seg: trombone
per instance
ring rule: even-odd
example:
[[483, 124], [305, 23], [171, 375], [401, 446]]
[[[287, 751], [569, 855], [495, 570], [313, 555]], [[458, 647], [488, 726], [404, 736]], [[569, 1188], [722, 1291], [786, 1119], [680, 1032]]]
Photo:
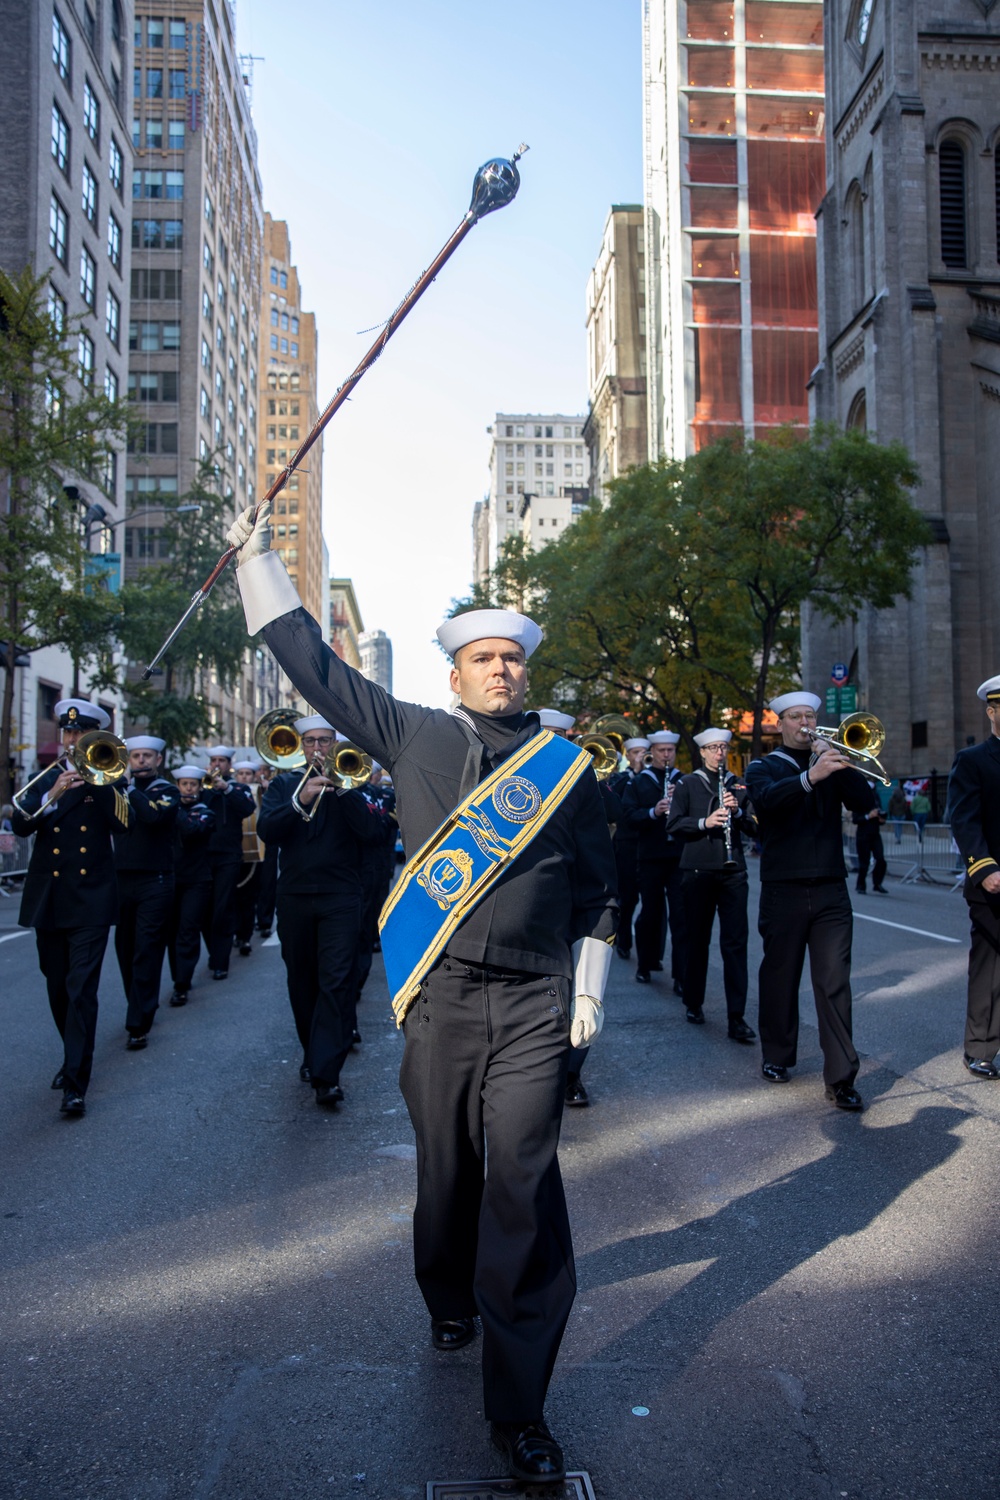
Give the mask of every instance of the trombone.
[[[115, 784], [127, 772], [129, 756], [125, 741], [107, 730], [92, 730], [83, 734], [75, 746], [64, 758], [66, 770], [73, 769], [88, 784], [98, 786]], [[12, 797], [13, 804], [22, 814], [21, 800], [29, 789], [61, 764], [58, 760], [53, 765], [43, 769]]]
[[[809, 731], [810, 737], [834, 748], [850, 762], [851, 766], [869, 779], [879, 781], [888, 787], [892, 784], [878, 758], [886, 738], [883, 723], [875, 716], [862, 711], [847, 716], [836, 729], [824, 727]], [[815, 763], [815, 753], [811, 764]]]
[[599, 781], [606, 780], [618, 770], [620, 757], [619, 751], [613, 739], [609, 736], [591, 732], [570, 737], [573, 743], [590, 754], [595, 774]]

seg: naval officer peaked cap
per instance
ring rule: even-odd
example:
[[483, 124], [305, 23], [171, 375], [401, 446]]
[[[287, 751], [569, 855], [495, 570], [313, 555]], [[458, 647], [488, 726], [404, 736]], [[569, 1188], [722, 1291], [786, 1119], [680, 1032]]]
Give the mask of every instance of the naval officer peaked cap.
[[732, 739], [732, 733], [729, 729], [715, 728], [710, 728], [693, 737], [694, 742], [700, 749], [712, 744], [722, 742], [727, 743]]
[[821, 705], [821, 699], [814, 694], [800, 690], [786, 693], [770, 700], [768, 707], [771, 711], [780, 716], [784, 711], [794, 707], [805, 707], [817, 712]]
[[334, 733], [334, 728], [322, 715], [314, 715], [302, 717], [294, 721], [294, 729], [302, 735], [306, 732], [324, 729]]
[[1000, 674], [983, 682], [977, 690], [977, 697], [987, 702], [1000, 702]]
[[84, 730], [109, 728], [111, 721], [107, 712], [98, 706], [82, 699], [70, 698], [56, 703], [53, 713], [61, 728], [80, 729]]
[[160, 753], [164, 751], [166, 742], [162, 738], [151, 736], [134, 736], [124, 740], [126, 748], [129, 752], [140, 750], [152, 750]]
[[680, 739], [680, 734], [671, 731], [661, 730], [649, 734], [648, 739], [650, 746], [661, 744], [672, 745], [676, 745]]
[[205, 774], [204, 768], [193, 764], [185, 764], [171, 772], [176, 781], [183, 778], [197, 779], [200, 782]]
[[453, 660], [458, 650], [478, 640], [491, 639], [507, 639], [523, 647], [526, 660], [531, 656], [543, 639], [542, 629], [527, 616], [511, 611], [491, 609], [469, 611], [446, 620], [437, 629], [437, 638], [446, 652]]
[[207, 752], [210, 757], [223, 757], [232, 760], [234, 749], [223, 745], [215, 745], [208, 748]]
[[560, 730], [567, 732], [575, 726], [575, 717], [555, 710], [545, 708], [536, 710], [542, 727], [546, 729]]
[[624, 742], [624, 750], [627, 751], [638, 748], [647, 749], [650, 743], [647, 738], [639, 737], [628, 739]]

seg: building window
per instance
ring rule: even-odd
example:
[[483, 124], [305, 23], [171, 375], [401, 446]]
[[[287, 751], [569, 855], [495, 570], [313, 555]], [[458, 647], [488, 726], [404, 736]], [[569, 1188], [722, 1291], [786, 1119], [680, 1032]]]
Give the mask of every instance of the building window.
[[[142, 73], [139, 67], [133, 68], [133, 98], [137, 100], [141, 98], [142, 88]], [[138, 141], [136, 140], [138, 121], [134, 121], [133, 138], [134, 144], [138, 145]]]
[[169, 69], [169, 98], [175, 100], [183, 100], [185, 96], [186, 73], [184, 69]]
[[84, 214], [92, 226], [96, 227], [98, 210], [98, 189], [97, 180], [88, 163], [84, 161], [82, 173], [82, 206]]
[[81, 330], [79, 334], [78, 347], [78, 361], [79, 377], [82, 384], [88, 386], [92, 384], [94, 367], [94, 342], [87, 333]]
[[210, 227], [214, 227], [214, 208], [207, 192], [204, 199], [204, 218]]
[[186, 44], [186, 26], [183, 19], [170, 19], [169, 24], [169, 46], [173, 49], [183, 49]]
[[217, 370], [215, 376], [215, 393], [220, 402], [224, 397], [224, 378], [222, 370]]
[[206, 339], [202, 336], [201, 345], [201, 366], [211, 372], [212, 361], [210, 345]]
[[206, 420], [210, 418], [210, 399], [209, 394], [203, 384], [200, 389], [200, 416]]
[[291, 356], [297, 358], [298, 356], [298, 345], [296, 342], [292, 342], [290, 346], [290, 350]]
[[69, 36], [57, 12], [53, 12], [52, 38], [52, 60], [61, 79], [69, 86], [70, 81], [71, 63], [71, 45]]
[[160, 116], [146, 116], [146, 149], [162, 150], [163, 140], [163, 122]]
[[939, 150], [939, 171], [941, 254], [943, 263], [950, 268], [963, 269], [967, 267], [967, 236], [965, 152], [961, 143], [955, 140], [946, 140], [941, 143]]
[[183, 120], [169, 119], [168, 124], [168, 145], [170, 150], [183, 150], [185, 142], [185, 125]]
[[84, 91], [84, 103], [83, 116], [85, 128], [90, 138], [96, 146], [99, 142], [99, 135], [100, 113], [98, 99], [91, 86], [89, 80], [85, 80]]
[[146, 97], [152, 99], [163, 99], [163, 69], [146, 69]]
[[219, 324], [216, 324], [216, 336], [215, 341], [216, 347], [224, 356], [225, 348], [225, 336], [223, 327]]
[[163, 220], [163, 233], [164, 249], [182, 250], [183, 246], [183, 221], [173, 219]]
[[279, 345], [277, 335], [270, 335], [270, 347], [273, 352], [277, 352]]
[[131, 132], [131, 139], [133, 147], [137, 150], [141, 148], [141, 120], [137, 117], [133, 117]]
[[107, 293], [106, 304], [106, 333], [109, 340], [117, 350], [119, 346], [121, 310], [120, 301], [110, 289]]
[[123, 154], [119, 144], [113, 134], [110, 136], [109, 151], [109, 175], [112, 186], [121, 195], [123, 182]]
[[52, 114], [51, 139], [51, 154], [61, 172], [68, 178], [69, 174], [69, 128], [68, 123], [57, 105], [53, 105]]
[[47, 308], [48, 314], [57, 333], [62, 334], [65, 328], [67, 313], [67, 304], [64, 298], [50, 284], [48, 289]]
[[90, 5], [85, 0], [84, 7], [84, 29], [87, 40], [92, 50], [96, 51], [97, 43], [97, 33], [95, 17]]
[[183, 196], [184, 175], [183, 170], [168, 170], [165, 174], [165, 197], [169, 200], [181, 200]]
[[[278, 283], [278, 274], [277, 269], [273, 264], [270, 269], [270, 283], [276, 286]], [[273, 320], [275, 315], [271, 315]]]
[[164, 23], [162, 18], [148, 18], [147, 23], [147, 46], [153, 48], [162, 48], [164, 39]]
[[119, 380], [116, 372], [112, 370], [110, 366], [106, 366], [104, 387], [105, 395], [109, 401], [116, 402], [119, 397]]
[[108, 229], [107, 246], [109, 259], [117, 271], [121, 273], [122, 234], [121, 227], [113, 214], [108, 215]]
[[211, 323], [213, 316], [213, 305], [207, 291], [203, 289], [203, 296], [202, 307], [203, 317]]
[[96, 286], [96, 262], [85, 245], [81, 249], [80, 272], [80, 296], [88, 308], [93, 311], [95, 306]]

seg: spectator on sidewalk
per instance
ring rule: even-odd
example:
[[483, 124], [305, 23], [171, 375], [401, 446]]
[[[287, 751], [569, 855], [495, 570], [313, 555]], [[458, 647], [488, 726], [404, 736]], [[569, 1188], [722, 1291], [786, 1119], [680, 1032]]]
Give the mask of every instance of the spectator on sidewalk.
[[893, 823], [895, 842], [901, 843], [901, 824], [909, 818], [909, 808], [904, 790], [901, 782], [894, 787], [889, 799], [887, 810], [887, 817]]
[[921, 789], [916, 792], [910, 804], [911, 819], [917, 825], [918, 835], [922, 841], [923, 831], [931, 812], [931, 806], [930, 801], [925, 791]]

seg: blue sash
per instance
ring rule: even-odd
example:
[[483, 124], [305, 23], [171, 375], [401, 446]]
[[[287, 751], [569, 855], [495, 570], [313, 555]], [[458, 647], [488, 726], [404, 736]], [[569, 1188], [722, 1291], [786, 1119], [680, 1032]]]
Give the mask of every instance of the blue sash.
[[425, 978], [456, 929], [538, 834], [578, 780], [594, 764], [589, 753], [544, 730], [508, 758], [491, 775], [468, 794], [406, 866], [380, 915], [381, 946], [396, 1023], [401, 1025]]

